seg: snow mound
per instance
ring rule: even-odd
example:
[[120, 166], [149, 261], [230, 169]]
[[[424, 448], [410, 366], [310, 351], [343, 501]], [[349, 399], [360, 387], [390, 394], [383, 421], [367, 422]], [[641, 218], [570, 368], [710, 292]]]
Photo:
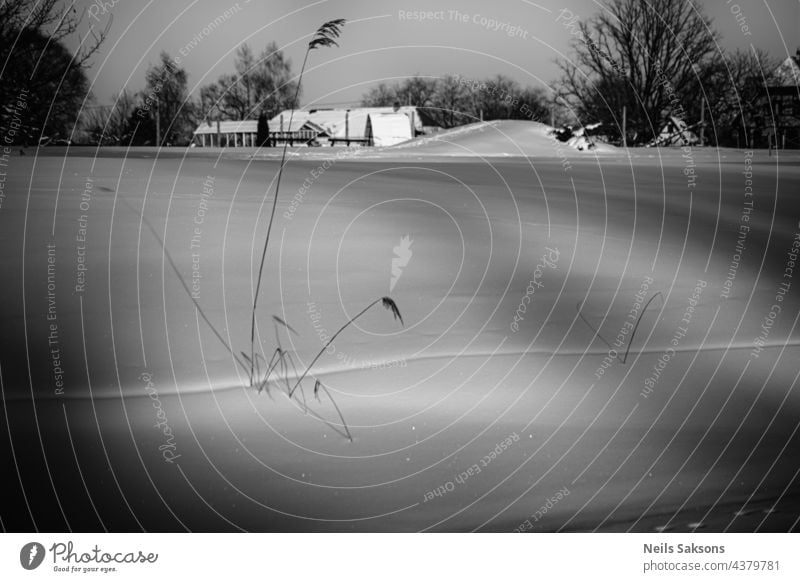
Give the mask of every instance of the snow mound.
[[495, 120], [486, 122], [479, 122], [418, 138], [384, 149], [384, 151], [397, 153], [410, 152], [438, 155], [461, 156], [494, 156], [561, 157], [602, 153], [612, 153], [616, 151], [616, 147], [594, 140], [594, 147], [589, 147], [588, 139], [582, 136], [573, 138], [568, 142], [561, 142], [552, 135], [553, 127], [537, 122], [520, 120]]

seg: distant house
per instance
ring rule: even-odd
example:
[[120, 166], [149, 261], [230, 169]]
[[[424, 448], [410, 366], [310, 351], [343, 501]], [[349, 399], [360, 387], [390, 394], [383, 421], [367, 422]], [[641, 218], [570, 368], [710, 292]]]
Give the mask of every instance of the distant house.
[[372, 113], [367, 116], [365, 131], [365, 135], [368, 145], [377, 146], [389, 146], [409, 140], [413, 138], [412, 129], [408, 117], [401, 113], [396, 113]]
[[257, 120], [244, 120], [242, 121], [210, 121], [202, 123], [193, 131], [193, 144], [205, 147], [255, 147], [257, 132]]
[[[322, 145], [385, 145], [398, 142], [400, 137], [410, 139], [415, 136], [431, 132], [433, 125], [425, 114], [419, 108], [412, 106], [403, 107], [364, 107], [345, 109], [316, 109], [295, 111], [291, 127], [287, 125], [292, 111], [286, 110], [272, 118], [269, 123], [271, 133], [281, 140], [292, 140], [302, 144], [305, 137], [302, 132], [314, 132], [316, 142]], [[401, 123], [407, 127], [408, 131], [400, 127]], [[389, 116], [376, 122], [373, 120]]]
[[765, 133], [768, 141], [773, 147], [786, 148], [800, 148], [800, 48], [795, 55], [787, 58], [776, 70], [774, 74], [774, 80], [762, 93], [759, 100]]
[[319, 125], [310, 120], [310, 112], [305, 110], [285, 110], [268, 121], [271, 142], [275, 145], [282, 144], [288, 142], [292, 145], [301, 145], [313, 142], [316, 138], [323, 130]]
[[[284, 110], [268, 121], [270, 140], [273, 145], [344, 145], [385, 146], [410, 139], [418, 135], [430, 133], [437, 129], [422, 110], [415, 106], [400, 107], [364, 107], [345, 109]], [[219, 121], [203, 122], [194, 132], [193, 139], [194, 145], [206, 147], [256, 147], [257, 120]]]
[[755, 81], [760, 88], [757, 96], [753, 102], [745, 105], [743, 115], [738, 116], [736, 125], [744, 128], [747, 139], [737, 131], [737, 141], [744, 146], [763, 148], [771, 147], [786, 148], [800, 148], [800, 48], [795, 55], [789, 57], [781, 63], [770, 77], [769, 83], [765, 88], [760, 78]]

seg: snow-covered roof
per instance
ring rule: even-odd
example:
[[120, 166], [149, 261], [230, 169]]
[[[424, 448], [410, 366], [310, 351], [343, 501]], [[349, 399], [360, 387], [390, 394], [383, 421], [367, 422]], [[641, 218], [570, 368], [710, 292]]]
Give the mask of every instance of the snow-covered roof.
[[194, 131], [194, 135], [204, 135], [222, 133], [222, 134], [231, 133], [257, 133], [257, 120], [243, 120], [239, 121], [222, 121], [218, 122], [214, 121], [206, 122], [201, 123]]
[[[343, 138], [347, 135], [354, 139], [361, 139], [365, 137], [367, 119], [370, 114], [403, 114], [408, 120], [412, 119], [416, 130], [421, 131], [423, 126], [421, 117], [416, 107], [411, 106], [401, 107], [395, 111], [394, 107], [389, 106], [385, 107], [365, 107], [346, 109], [323, 109], [301, 110], [295, 111], [292, 126], [292, 131], [296, 131], [307, 124], [311, 127], [320, 127], [328, 137], [337, 138]], [[280, 116], [283, 115], [285, 130], [288, 130], [288, 121], [291, 111], [286, 110], [271, 119], [269, 123], [270, 131], [279, 131], [280, 125]], [[298, 120], [302, 120], [301, 124]]]
[[779, 86], [789, 86], [791, 87], [800, 85], [800, 64], [798, 64], [798, 56], [790, 56], [778, 66], [775, 72], [775, 76], [778, 81]]
[[372, 138], [373, 145], [378, 146], [387, 146], [394, 145], [409, 140], [413, 137], [408, 116], [402, 113], [372, 113], [368, 115], [366, 127], [366, 136]]
[[[309, 120], [309, 112], [304, 110], [295, 110], [292, 114], [292, 110], [285, 110], [268, 121], [269, 132], [289, 131], [294, 132], [299, 131]], [[283, 118], [281, 125], [281, 115]]]
[[[423, 127], [423, 117], [415, 106], [407, 106], [396, 109], [392, 107], [369, 107], [345, 109], [326, 109], [304, 110], [285, 110], [268, 121], [269, 132], [276, 132], [285, 131], [298, 132], [303, 129], [314, 131], [332, 138], [344, 138], [348, 136], [353, 139], [362, 139], [366, 137], [367, 121], [370, 115], [401, 115], [409, 127], [409, 134], [412, 119], [415, 130], [421, 131]], [[194, 130], [194, 135], [212, 135], [218, 133], [257, 133], [257, 120], [244, 120], [238, 121], [203, 122]]]

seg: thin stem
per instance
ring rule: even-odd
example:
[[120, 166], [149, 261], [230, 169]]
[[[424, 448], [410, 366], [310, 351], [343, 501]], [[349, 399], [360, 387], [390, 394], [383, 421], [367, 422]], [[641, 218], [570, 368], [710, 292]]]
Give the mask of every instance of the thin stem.
[[375, 305], [383, 299], [379, 298], [371, 303], [355, 316], [349, 320], [335, 333], [332, 336], [315, 357], [310, 364], [305, 370], [289, 393], [290, 398], [309, 371], [326, 350], [341, 332], [342, 332], [357, 319]]
[[[623, 364], [625, 364], [627, 360], [634, 338], [643, 317], [652, 302], [655, 298], [660, 296], [663, 303], [663, 296], [661, 292], [656, 292], [645, 304], [637, 319], [632, 331], [624, 356], [621, 358], [617, 352], [616, 359]], [[590, 329], [595, 332], [595, 337], [599, 338], [604, 343], [612, 350], [616, 351], [614, 347], [600, 334], [599, 330], [595, 328], [581, 312], [581, 301], [576, 306], [577, 311], [579, 316]]]
[[630, 350], [640, 323], [644, 315], [650, 304], [657, 296], [661, 296], [663, 305], [663, 296], [660, 292], [656, 292], [647, 302], [644, 306], [640, 315], [632, 331], [631, 335], [625, 354], [624, 358], [622, 361], [623, 365], [627, 361], [628, 355]]
[[[255, 349], [255, 329], [257, 305], [268, 246], [275, 215], [280, 186], [288, 147], [288, 140], [285, 140], [280, 164], [279, 168], [268, 227], [262, 251], [256, 287], [253, 299], [253, 304], [251, 320], [251, 362]], [[300, 72], [289, 119], [289, 129], [290, 133], [295, 109], [295, 104], [298, 100], [303, 76], [310, 50], [307, 48]], [[250, 384], [253, 385], [253, 373], [251, 364]]]
[[319, 382], [319, 386], [323, 389], [331, 401], [341, 421], [347, 437], [353, 443], [353, 439], [348, 426], [340, 409], [335, 400], [330, 393], [327, 387], [323, 383]]

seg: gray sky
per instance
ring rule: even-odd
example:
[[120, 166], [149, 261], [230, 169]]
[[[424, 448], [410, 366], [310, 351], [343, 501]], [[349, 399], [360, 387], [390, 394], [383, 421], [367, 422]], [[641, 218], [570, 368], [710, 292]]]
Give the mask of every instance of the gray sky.
[[[277, 42], [291, 59], [297, 73], [308, 37], [325, 20], [342, 17], [348, 19], [339, 48], [315, 50], [304, 78], [303, 104], [356, 102], [369, 87], [382, 80], [390, 81], [415, 74], [437, 76], [452, 74], [481, 79], [501, 72], [529, 85], [545, 85], [559, 74], [553, 60], [569, 51], [569, 32], [558, 19], [562, 8], [585, 18], [600, 10], [603, 3], [590, 0], [529, 1], [525, 0], [463, 0], [459, 2], [436, 0], [391, 1], [387, 0], [182, 0], [76, 0], [93, 15], [85, 21], [100, 29], [111, 20], [110, 34], [88, 73], [99, 102], [108, 104], [124, 86], [133, 92], [144, 88], [144, 72], [162, 50], [181, 57], [181, 65], [189, 72], [189, 86], [194, 90], [233, 69], [233, 53], [242, 42], [248, 42], [257, 55], [270, 40]], [[722, 49], [749, 48], [751, 43], [782, 59], [800, 47], [800, 0], [700, 0], [722, 37]], [[421, 20], [408, 15], [417, 11], [434, 12], [432, 20]], [[216, 18], [220, 24], [215, 29], [206, 28]]]

